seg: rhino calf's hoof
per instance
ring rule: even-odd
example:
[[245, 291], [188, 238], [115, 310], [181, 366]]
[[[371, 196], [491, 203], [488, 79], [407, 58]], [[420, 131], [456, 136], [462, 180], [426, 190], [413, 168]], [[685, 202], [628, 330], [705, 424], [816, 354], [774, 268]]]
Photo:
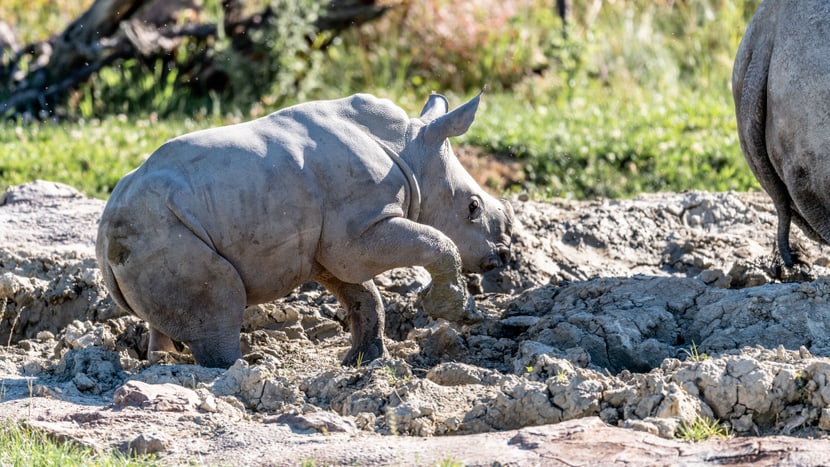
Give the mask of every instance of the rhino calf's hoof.
[[388, 358], [389, 354], [384, 345], [382, 339], [377, 340], [373, 340], [357, 348], [352, 347], [343, 359], [341, 364], [345, 366], [359, 367], [376, 359], [383, 358]]
[[482, 321], [483, 317], [477, 310], [473, 299], [466, 291], [465, 287], [457, 285], [451, 285], [443, 287], [439, 287], [432, 285], [421, 294], [420, 299], [423, 308], [427, 315], [434, 319], [445, 319], [452, 322], [467, 323]]

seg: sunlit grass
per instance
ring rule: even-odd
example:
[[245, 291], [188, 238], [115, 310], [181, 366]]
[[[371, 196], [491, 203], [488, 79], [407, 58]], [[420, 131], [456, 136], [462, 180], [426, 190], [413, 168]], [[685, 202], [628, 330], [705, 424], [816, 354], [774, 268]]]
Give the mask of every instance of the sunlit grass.
[[663, 96], [653, 96], [647, 100], [610, 100], [601, 98], [604, 92], [580, 92], [563, 104], [519, 101], [508, 95], [487, 96], [477, 119], [469, 133], [458, 139], [465, 143], [484, 147], [492, 152], [511, 155], [524, 162], [536, 195], [577, 198], [608, 197], [628, 197], [641, 192], [678, 191], [697, 189], [715, 191], [756, 189], [757, 185], [743, 158], [738, 141], [730, 102], [725, 102], [725, 97], [707, 98], [692, 94], [670, 99]]
[[94, 0], [4, 0], [0, 5], [0, 19], [7, 22], [15, 31], [18, 40], [21, 44], [26, 44], [47, 39], [51, 35], [61, 31], [92, 4]]
[[118, 451], [100, 452], [71, 442], [57, 441], [38, 431], [29, 429], [20, 424], [7, 420], [0, 422], [0, 466], [83, 466], [94, 465], [102, 467], [119, 466], [148, 466], [157, 465], [154, 458], [150, 456], [131, 458]]
[[183, 133], [215, 125], [215, 120], [173, 119], [160, 122], [149, 116], [141, 118], [111, 117], [107, 119], [57, 124], [48, 122], [31, 124], [0, 123], [0, 188], [41, 179], [64, 183], [75, 187], [89, 195], [105, 198], [120, 178], [140, 164], [164, 141]]
[[725, 439], [731, 436], [728, 427], [721, 424], [718, 420], [714, 420], [704, 417], [698, 415], [694, 420], [690, 421], [682, 420], [677, 428], [676, 437], [687, 441], [697, 442], [701, 442], [713, 439]]

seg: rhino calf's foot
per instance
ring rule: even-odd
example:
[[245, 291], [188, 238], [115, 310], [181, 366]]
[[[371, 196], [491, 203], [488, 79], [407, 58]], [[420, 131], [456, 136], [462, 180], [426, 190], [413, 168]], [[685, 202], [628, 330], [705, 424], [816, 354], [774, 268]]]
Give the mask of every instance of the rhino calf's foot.
[[360, 367], [365, 364], [374, 360], [389, 357], [388, 351], [386, 349], [382, 339], [373, 339], [372, 341], [364, 343], [358, 346], [353, 345], [342, 361], [343, 366]]
[[356, 284], [344, 282], [328, 272], [324, 272], [315, 277], [317, 281], [333, 294], [346, 309], [348, 313], [351, 336], [352, 346], [342, 362], [345, 366], [359, 366], [375, 359], [387, 357], [388, 353], [383, 342], [383, 331], [385, 324], [385, 312], [380, 294], [372, 280]]
[[467, 324], [482, 321], [484, 316], [477, 310], [473, 298], [468, 294], [462, 280], [461, 284], [449, 284], [444, 286], [430, 285], [419, 297], [423, 308], [427, 315], [435, 319], [445, 319], [452, 322], [465, 323]]

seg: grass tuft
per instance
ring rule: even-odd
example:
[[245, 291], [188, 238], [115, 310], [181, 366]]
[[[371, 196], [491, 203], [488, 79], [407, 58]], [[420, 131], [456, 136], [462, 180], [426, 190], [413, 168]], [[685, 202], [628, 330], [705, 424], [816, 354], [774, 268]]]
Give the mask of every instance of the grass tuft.
[[56, 441], [44, 433], [30, 429], [20, 424], [10, 420], [5, 420], [0, 423], [0, 465], [12, 465], [16, 466], [31, 465], [78, 466], [94, 465], [103, 467], [114, 466], [153, 466], [158, 464], [153, 456], [148, 456], [137, 458], [128, 457], [118, 451], [99, 453], [88, 447], [83, 447], [73, 443]]
[[709, 358], [708, 354], [700, 352], [694, 341], [692, 341], [691, 349], [683, 349], [683, 351], [687, 356], [687, 360], [693, 362], [701, 362]]
[[698, 415], [694, 420], [690, 421], [682, 420], [677, 428], [676, 437], [685, 440], [695, 442], [705, 441], [711, 439], [725, 439], [731, 436], [728, 427], [722, 424], [716, 419], [711, 421], [709, 418]]

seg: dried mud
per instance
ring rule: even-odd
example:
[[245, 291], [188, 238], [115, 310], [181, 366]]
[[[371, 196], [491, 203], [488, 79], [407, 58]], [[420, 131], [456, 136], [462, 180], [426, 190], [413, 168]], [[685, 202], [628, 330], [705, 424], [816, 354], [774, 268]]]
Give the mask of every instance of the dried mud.
[[[103, 287], [93, 254], [96, 220], [104, 203], [85, 198], [69, 187], [45, 181], [10, 188], [0, 201], [0, 343], [0, 415], [19, 420], [58, 437], [102, 449], [157, 453], [162, 463], [298, 465], [302, 460], [339, 464], [431, 465], [449, 459], [471, 465], [547, 465], [597, 463], [779, 463], [820, 464], [830, 462], [830, 305], [827, 249], [793, 232], [805, 264], [789, 270], [774, 266], [771, 256], [776, 217], [766, 196], [758, 193], [668, 193], [644, 195], [633, 200], [541, 203], [512, 200], [521, 228], [515, 235], [514, 260], [507, 269], [469, 278], [483, 322], [469, 325], [430, 320], [420, 309], [417, 296], [430, 279], [422, 268], [396, 269], [376, 278], [387, 308], [386, 335], [391, 358], [346, 368], [337, 363], [350, 344], [344, 312], [325, 290], [310, 282], [280, 301], [247, 309], [242, 341], [246, 357], [227, 371], [194, 366], [185, 348], [181, 354], [146, 354], [147, 326], [116, 308]], [[700, 417], [718, 419], [734, 437], [693, 445], [676, 439], [679, 424]]]

